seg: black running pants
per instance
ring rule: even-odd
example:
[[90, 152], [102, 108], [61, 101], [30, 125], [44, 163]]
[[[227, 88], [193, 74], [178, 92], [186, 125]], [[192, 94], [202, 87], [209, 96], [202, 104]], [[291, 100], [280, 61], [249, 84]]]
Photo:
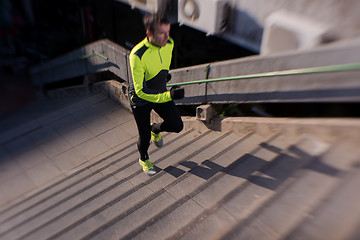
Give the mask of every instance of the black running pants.
[[[140, 159], [143, 160], [149, 159], [148, 153], [148, 149], [150, 145], [151, 135], [151, 130], [155, 133], [164, 132], [178, 132], [182, 131], [183, 127], [183, 123], [178, 109], [173, 101], [163, 103], [149, 103], [143, 106], [132, 106], [133, 114], [138, 128], [139, 136], [137, 144], [140, 155]], [[163, 120], [163, 122], [154, 124], [151, 127], [150, 118], [150, 114], [153, 109]]]

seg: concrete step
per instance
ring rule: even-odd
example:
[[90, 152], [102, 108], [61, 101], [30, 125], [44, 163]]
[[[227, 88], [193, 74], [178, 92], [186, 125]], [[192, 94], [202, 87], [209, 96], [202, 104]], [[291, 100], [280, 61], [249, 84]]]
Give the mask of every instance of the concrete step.
[[[230, 228], [240, 220], [244, 219], [265, 200], [257, 195], [254, 189], [257, 185], [252, 184], [248, 181], [254, 179], [264, 170], [284, 155], [287, 149], [293, 142], [286, 138], [284, 138], [280, 135], [274, 135], [250, 149], [249, 153], [244, 154], [240, 159], [241, 161], [235, 168], [228, 172], [229, 175], [223, 175], [223, 179], [229, 179], [233, 184], [225, 184], [232, 186], [223, 194], [218, 195], [212, 203], [200, 214], [173, 235], [168, 239], [215, 239]], [[221, 184], [218, 188], [225, 188]], [[244, 190], [245, 194], [239, 194], [243, 192]]]
[[[201, 235], [204, 235], [203, 239], [211, 238], [215, 238], [217, 233], [221, 230], [226, 221], [220, 221], [213, 227], [198, 228], [200, 235], [194, 233], [188, 234], [192, 230], [208, 217], [218, 210], [223, 200], [236, 189], [245, 184], [248, 176], [270, 162], [274, 158], [281, 152], [271, 151], [261, 146], [269, 146], [270, 142], [279, 143], [277, 134], [267, 140], [255, 134], [252, 134], [245, 140], [232, 147], [232, 150], [226, 150], [223, 154], [202, 163], [203, 169], [199, 168], [193, 172], [188, 178], [193, 180], [186, 182], [181, 182], [168, 191], [175, 192], [171, 195], [180, 195], [176, 192], [183, 192], [187, 188], [193, 191], [185, 192], [190, 198], [187, 202], [182, 205], [184, 209], [180, 208], [158, 220], [153, 226], [149, 226], [137, 235], [134, 239], [141, 239], [145, 237], [151, 239], [162, 238], [177, 239], [183, 237], [187, 239], [202, 239]], [[194, 204], [200, 206], [202, 210], [195, 212], [185, 210], [188, 204]], [[214, 169], [212, 175], [201, 174], [201, 172], [206, 172], [207, 168]], [[223, 162], [231, 161], [224, 166]], [[186, 186], [191, 183], [191, 187]], [[184, 215], [185, 211], [189, 214]]]
[[[100, 209], [92, 213], [91, 218], [88, 216], [58, 233], [51, 238], [57, 239], [65, 239], [69, 237], [76, 238], [89, 238], [84, 236], [88, 233], [89, 225], [93, 225], [93, 219], [105, 219], [108, 221], [101, 221], [106, 226], [101, 226], [97, 223], [92, 229], [101, 229], [111, 225], [112, 223], [128, 217], [139, 208], [143, 207], [146, 209], [150, 208], [148, 202], [152, 199], [162, 196], [163, 188], [158, 191], [151, 191], [152, 186], [156, 186], [160, 183], [155, 184], [156, 181], [160, 181], [168, 177], [165, 170], [158, 173], [157, 175], [150, 178], [142, 173], [138, 174], [133, 178], [128, 180], [134, 184], [134, 188], [126, 193], [120, 195], [115, 199], [114, 199], [110, 205], [107, 205]], [[163, 149], [164, 153], [168, 152], [172, 156], [174, 151], [178, 152], [177, 156], [182, 156], [182, 153], [190, 154], [194, 154], [194, 151], [198, 151], [198, 149], [189, 150], [193, 145], [197, 145], [196, 137], [193, 141], [186, 141], [188, 146], [187, 148], [183, 145], [179, 144], [181, 139], [178, 139], [173, 146], [168, 146], [169, 150]], [[169, 158], [162, 154], [163, 157], [156, 161], [154, 161], [158, 166], [165, 161], [170, 159], [173, 163], [175, 158]], [[141, 221], [142, 217], [138, 215], [138, 218], [133, 219], [131, 224], [135, 225], [136, 223]], [[124, 232], [132, 228], [121, 227], [122, 231]], [[204, 135], [208, 134], [204, 134], [198, 137], [204, 140]], [[156, 153], [150, 153], [152, 157], [156, 156]], [[188, 137], [194, 137], [192, 134]], [[162, 201], [159, 206], [163, 205]], [[145, 219], [148, 216], [144, 216]], [[116, 238], [116, 235], [112, 236]], [[179, 148], [181, 149], [179, 153]]]
[[[102, 139], [107, 148], [97, 155], [48, 184], [40, 186], [37, 190], [0, 211], [0, 239], [192, 239], [299, 239], [317, 239], [326, 233], [329, 238], [348, 239], [358, 235], [360, 209], [357, 205], [359, 194], [355, 189], [360, 180], [358, 171], [360, 151], [355, 140], [332, 137], [326, 140], [308, 132], [299, 131], [294, 134], [287, 134], [277, 128], [264, 132], [257, 128], [246, 127], [240, 131], [215, 132], [207, 129], [202, 132], [189, 128], [178, 134], [164, 133], [164, 148], [157, 148], [152, 144], [149, 150], [151, 160], [156, 165], [158, 173], [151, 177], [143, 173], [138, 162], [137, 135], [131, 114], [119, 110], [117, 106], [98, 95], [78, 103], [76, 107], [68, 106], [38, 120], [40, 127], [57, 130], [58, 136], [66, 138], [70, 134], [74, 134], [71, 129], [86, 127], [94, 133], [93, 138]], [[71, 127], [66, 124], [70, 118], [78, 120], [79, 124]], [[89, 144], [88, 151], [92, 150]]]
[[[332, 173], [337, 179], [336, 185], [329, 192], [326, 197], [309, 212], [301, 221], [286, 237], [286, 239], [318, 239], [322, 238], [327, 239], [357, 239], [360, 235], [359, 229], [360, 215], [360, 208], [359, 204], [360, 198], [360, 192], [358, 188], [360, 180], [359, 161], [359, 149], [354, 146], [354, 143], [342, 142], [321, 160], [328, 165], [328, 169], [323, 166], [323, 174]], [[350, 151], [354, 154], [350, 156], [343, 154]]]
[[36, 208], [43, 208], [51, 204], [51, 203], [55, 198], [59, 197], [58, 201], [63, 201], [65, 197], [75, 193], [74, 186], [79, 186], [85, 189], [87, 179], [91, 178], [90, 183], [102, 177], [102, 171], [105, 171], [115, 165], [121, 156], [125, 155], [132, 151], [133, 153], [135, 150], [135, 144], [134, 139], [130, 139], [122, 144], [119, 149], [112, 154], [107, 156], [87, 167], [73, 173], [60, 181], [54, 183], [32, 195], [24, 200], [13, 205], [1, 213], [0, 217], [0, 222], [9, 221], [11, 218], [12, 222], [18, 215], [22, 219], [25, 213], [31, 215], [30, 211], [38, 213], [39, 209]]
[[[228, 143], [239, 144], [238, 136], [230, 133], [219, 134], [211, 131], [201, 134], [189, 130], [179, 135], [171, 134], [163, 138], [168, 140], [166, 149], [151, 149], [150, 155], [155, 158], [160, 157], [153, 162], [159, 167], [160, 173], [149, 180], [146, 175], [142, 174], [137, 162], [137, 151], [129, 147], [121, 151], [124, 156], [102, 167], [105, 162], [116, 155], [106, 157], [97, 163], [88, 167], [91, 171], [80, 171], [70, 176], [58, 185], [58, 190], [45, 196], [41, 200], [40, 193], [37, 197], [40, 204], [28, 204], [22, 203], [17, 206], [18, 212], [13, 212], [14, 215], [3, 218], [1, 229], [1, 237], [36, 239], [52, 235], [57, 238], [63, 233], [70, 234], [73, 230], [78, 235], [85, 232], [77, 228], [84, 226], [88, 229], [87, 219], [96, 219], [96, 216], [105, 215], [109, 221], [109, 214], [104, 214], [104, 211], [119, 212], [110, 210], [108, 206], [115, 207], [119, 204], [124, 207], [124, 199], [132, 199], [132, 195], [138, 196], [139, 201], [152, 192], [160, 196], [158, 192], [165, 187], [181, 181], [177, 175], [181, 168], [175, 169], [179, 166], [186, 167], [188, 171], [181, 170], [188, 176], [191, 169], [195, 169], [205, 160], [197, 161], [188, 161], [211, 148], [210, 157], [216, 150], [218, 155], [224, 153], [224, 147], [231, 148]], [[112, 171], [104, 176], [106, 169], [120, 163], [124, 166], [117, 166], [118, 171]], [[34, 202], [36, 197], [29, 199]], [[85, 172], [89, 175], [82, 176]], [[205, 146], [199, 149], [199, 145]], [[84, 184], [88, 180], [90, 184]], [[99, 208], [100, 202], [103, 207]], [[70, 183], [67, 187], [66, 182]], [[134, 204], [133, 200], [129, 203]], [[59, 226], [63, 226], [62, 230]]]
[[[105, 98], [101, 95], [96, 94], [88, 98], [66, 107], [58, 109], [47, 115], [41, 117], [35, 120], [40, 125], [35, 130], [29, 129], [16, 137], [21, 139], [22, 135], [27, 136], [26, 132], [31, 132], [32, 138], [38, 139], [43, 138], [43, 140], [35, 140], [41, 142], [51, 141], [51, 139], [63, 137], [67, 139], [69, 135], [76, 135], [79, 137], [82, 133], [78, 131], [74, 133], [73, 130], [80, 127], [84, 128], [79, 122], [91, 123], [90, 118], [84, 115], [91, 115], [84, 112], [88, 111], [95, 115], [103, 113], [106, 111], [112, 112], [110, 116], [116, 119], [118, 125], [124, 123], [129, 119], [128, 115], [131, 115], [117, 106], [112, 104]], [[68, 190], [71, 184], [78, 184], [81, 179], [89, 177], [89, 172], [94, 166], [104, 164], [104, 162], [117, 157], [120, 155], [125, 154], [125, 150], [134, 145], [135, 137], [131, 137], [127, 134], [123, 133], [124, 139], [118, 138], [118, 145], [114, 146], [112, 154], [105, 157], [100, 160], [93, 159], [94, 163], [90, 164], [85, 168], [79, 168], [79, 172], [75, 169], [67, 173], [67, 177], [63, 178], [59, 181], [50, 184], [46, 187], [41, 188], [23, 201], [18, 202], [0, 212], [0, 222], [7, 218], [16, 216], [17, 213], [21, 212], [25, 209], [30, 209], [37, 205], [43, 204], [50, 197], [54, 195], [62, 194], [64, 190]], [[76, 148], [81, 143], [88, 139], [79, 139], [73, 144]], [[25, 148], [39, 148], [39, 144], [35, 144]], [[111, 132], [117, 129], [112, 127]], [[47, 124], [52, 125], [50, 129]], [[105, 103], [108, 107], [103, 107]], [[76, 113], [78, 121], [75, 119]], [[121, 119], [117, 116], [121, 114]], [[84, 116], [81, 119], [79, 115]], [[76, 124], [78, 126], [69, 126]], [[46, 128], [47, 132], [42, 130]], [[98, 135], [99, 138], [103, 136]]]
[[[285, 156], [275, 165], [269, 168], [265, 173], [264, 177], [270, 177], [269, 185], [262, 184], [263, 179], [256, 179], [255, 183], [267, 189], [269, 186], [274, 192], [266, 193], [265, 189], [261, 189], [254, 194], [266, 199], [252, 214], [232, 228], [223, 238], [234, 239], [240, 238], [241, 239], [253, 238], [258, 239], [281, 239], [281, 234], [283, 234], [296, 224], [298, 220], [302, 218], [310, 206], [316, 204], [326, 193], [334, 182], [323, 182], [323, 179], [311, 176], [318, 163], [322, 153], [328, 149], [327, 145], [305, 138], [289, 150], [293, 153]], [[306, 175], [310, 172], [309, 177]]]
[[[164, 134], [165, 146], [160, 148], [151, 147], [150, 154], [159, 171], [155, 176], [150, 177], [142, 173], [137, 161], [137, 152], [134, 141], [125, 142], [122, 149], [77, 172], [28, 200], [20, 203], [1, 215], [1, 238], [8, 239], [183, 239], [279, 239], [290, 236], [309, 226], [305, 220], [309, 213], [313, 211], [322, 218], [329, 213], [330, 208], [338, 205], [339, 197], [316, 210], [328, 195], [349, 195], [349, 204], [358, 198], [358, 194], [351, 194], [350, 188], [337, 188], [357, 183], [359, 172], [351, 169], [358, 159], [353, 157], [340, 162], [335, 160], [350, 146], [332, 146], [308, 135], [293, 140], [276, 133], [266, 139], [252, 132], [241, 135], [229, 132], [221, 133], [210, 131], [201, 134], [191, 129], [178, 134]], [[350, 214], [350, 208], [345, 204], [341, 204]], [[348, 169], [351, 173], [343, 174]], [[353, 219], [358, 215], [352, 213]]]
[[80, 112], [87, 108], [91, 108], [92, 106], [105, 101], [109, 107], [116, 105], [114, 104], [109, 104], [109, 99], [101, 93], [91, 95], [61, 99], [46, 99], [29, 105], [17, 111], [2, 117], [0, 123], [0, 146], [20, 136], [35, 130], [57, 119], [59, 119], [73, 113]]
[[[66, 179], [67, 181], [62, 181], [60, 186], [56, 186], [57, 190], [53, 194], [47, 195], [36, 203], [27, 207], [14, 216], [10, 217], [4, 221], [7, 223], [1, 226], [2, 236], [6, 236], [12, 229], [16, 229], [16, 236], [13, 237], [21, 236], [22, 233], [27, 233], [30, 237], [29, 232], [36, 228], [46, 223], [49, 224], [49, 221], [61, 213], [61, 216], [68, 214], [92, 200], [95, 199], [109, 191], [114, 189], [120, 183], [127, 181], [141, 172], [138, 162], [136, 144], [133, 142], [118, 152], [122, 155], [117, 154], [108, 156], [93, 164], [87, 167], [84, 171], [80, 171]], [[184, 134], [177, 136], [175, 140], [180, 141], [182, 137], [189, 135], [189, 132], [185, 132]], [[102, 167], [102, 165], [111, 159], [114, 160]], [[149, 153], [155, 153], [158, 149], [154, 149]], [[169, 144], [175, 139], [169, 138]], [[89, 173], [83, 177], [83, 172]], [[87, 198], [87, 202], [83, 201]], [[68, 181], [71, 181], [68, 186]], [[181, 141], [188, 141], [189, 139]], [[11, 227], [10, 230], [6, 228]]]
[[[108, 210], [103, 215], [103, 217], [111, 217], [111, 220], [103, 225], [94, 230], [89, 234], [81, 237], [85, 239], [94, 238], [117, 239], [121, 238], [130, 239], [132, 234], [147, 226], [149, 221], [151, 221], [164, 211], [175, 210], [180, 203], [184, 202], [184, 199], [188, 199], [188, 195], [186, 193], [178, 194], [179, 199], [175, 198], [170, 190], [166, 190], [172, 186], [182, 182], [187, 176], [192, 175], [189, 168], [188, 173], [177, 178], [172, 182], [147, 197], [138, 200], [132, 199], [132, 201], [140, 201], [134, 205], [130, 205], [128, 209], [123, 209], [126, 203], [120, 202], [116, 206], [118, 211]], [[82, 232], [81, 230], [86, 229], [86, 225], [82, 227], [84, 228], [78, 229], [74, 232], [67, 232], [63, 239], [67, 238], [70, 236], [74, 237], [74, 234], [78, 234]], [[232, 152], [239, 151], [239, 148], [231, 148], [231, 151], [225, 151], [230, 157]], [[224, 149], [218, 154], [222, 157]], [[197, 168], [197, 164], [194, 164], [192, 168]], [[177, 155], [183, 156], [182, 154], [178, 153]], [[164, 175], [156, 175], [161, 177]], [[160, 180], [157, 184], [161, 184]], [[145, 183], [148, 184], [149, 180]], [[206, 185], [208, 185], [204, 179]], [[184, 185], [188, 187], [188, 184]]]

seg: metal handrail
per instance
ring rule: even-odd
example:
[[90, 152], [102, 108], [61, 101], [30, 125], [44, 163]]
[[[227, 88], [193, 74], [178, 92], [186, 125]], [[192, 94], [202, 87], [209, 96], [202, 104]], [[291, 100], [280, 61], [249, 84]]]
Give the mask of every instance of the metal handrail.
[[192, 81], [184, 82], [177, 83], [167, 84], [167, 87], [178, 86], [197, 84], [217, 82], [226, 81], [259, 78], [285, 76], [305, 74], [321, 73], [332, 72], [338, 72], [345, 71], [360, 70], [360, 62], [356, 63], [344, 64], [315, 67], [297, 69], [277, 71], [261, 73], [251, 74], [242, 75], [229, 77], [219, 78], [208, 79]]
[[107, 57], [102, 54], [96, 52], [92, 52], [94, 53], [84, 55], [77, 58], [74, 58], [59, 64], [44, 69], [34, 70], [31, 71], [32, 74], [37, 74], [39, 73], [48, 71], [59, 67], [62, 66], [75, 62], [80, 60], [84, 60], [94, 56], [97, 56], [105, 60], [108, 60], [108, 57]]
[[99, 53], [95, 52], [91, 53], [93, 54], [82, 55], [84, 56], [80, 57], [80, 59], [85, 59], [89, 58], [93, 56], [98, 56], [104, 59], [104, 60], [108, 60], [108, 57], [105, 56]]

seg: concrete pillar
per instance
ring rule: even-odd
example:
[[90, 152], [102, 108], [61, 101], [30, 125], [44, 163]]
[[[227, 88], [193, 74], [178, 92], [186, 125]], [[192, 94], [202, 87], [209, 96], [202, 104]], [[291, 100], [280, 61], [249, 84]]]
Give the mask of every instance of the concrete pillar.
[[198, 107], [197, 106], [196, 113], [196, 119], [202, 121], [206, 122], [210, 122], [210, 120], [216, 116], [216, 112], [212, 106], [208, 104], [209, 105], [202, 105]]

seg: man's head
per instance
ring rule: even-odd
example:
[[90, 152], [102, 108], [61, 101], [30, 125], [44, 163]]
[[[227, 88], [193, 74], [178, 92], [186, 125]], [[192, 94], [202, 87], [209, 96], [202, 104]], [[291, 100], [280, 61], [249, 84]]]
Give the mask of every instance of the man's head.
[[160, 18], [158, 15], [154, 14], [149, 14], [144, 17], [144, 25], [146, 30], [146, 34], [150, 43], [156, 46], [161, 47], [165, 46], [167, 43], [169, 37], [170, 27], [170, 22], [165, 18]]

